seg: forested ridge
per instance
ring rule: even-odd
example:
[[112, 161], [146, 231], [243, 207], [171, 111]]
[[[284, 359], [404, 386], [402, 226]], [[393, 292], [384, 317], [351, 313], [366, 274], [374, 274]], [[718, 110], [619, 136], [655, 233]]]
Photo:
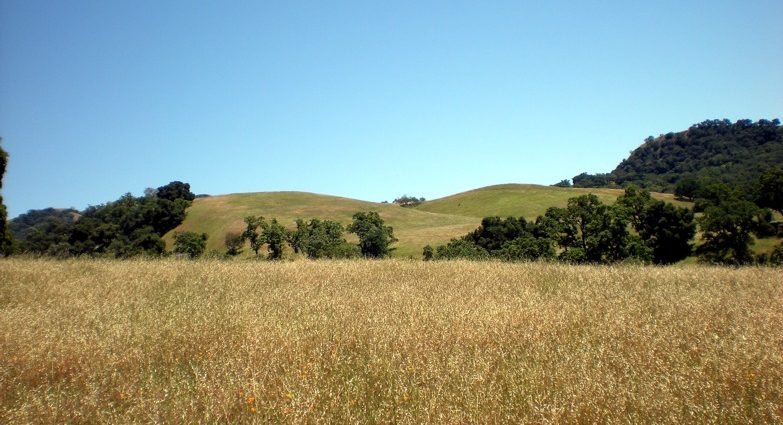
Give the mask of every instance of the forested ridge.
[[578, 187], [619, 187], [634, 184], [652, 191], [673, 192], [678, 182], [686, 178], [718, 181], [733, 187], [738, 187], [749, 193], [764, 172], [783, 163], [783, 130], [779, 119], [758, 121], [740, 120], [733, 122], [725, 120], [709, 120], [692, 126], [686, 131], [661, 135], [655, 138], [649, 137], [611, 172], [606, 174], [592, 174], [583, 173], [573, 178], [573, 186]]

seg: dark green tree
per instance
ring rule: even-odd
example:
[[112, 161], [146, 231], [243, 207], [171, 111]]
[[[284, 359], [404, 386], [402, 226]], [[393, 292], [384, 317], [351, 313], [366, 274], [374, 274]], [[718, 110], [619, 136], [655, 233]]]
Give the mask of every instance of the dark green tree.
[[548, 238], [553, 241], [562, 249], [564, 253], [575, 247], [577, 231], [576, 225], [570, 218], [568, 212], [565, 208], [549, 207], [543, 216], [538, 217], [536, 221], [538, 236], [542, 236]]
[[382, 258], [388, 256], [394, 248], [390, 245], [397, 241], [393, 234], [393, 228], [385, 225], [383, 220], [375, 210], [369, 212], [359, 212], [353, 215], [353, 221], [348, 227], [348, 231], [356, 234], [359, 238], [359, 246], [361, 253], [364, 257], [375, 258]]
[[[584, 255], [584, 261], [597, 263], [618, 261], [628, 257], [627, 247], [628, 237], [627, 222], [621, 208], [605, 206], [594, 194], [589, 194], [569, 199], [564, 217], [572, 226], [562, 226], [566, 232], [575, 231], [575, 234], [568, 235], [565, 240], [572, 241], [572, 248], [578, 248]], [[577, 257], [568, 257], [572, 259]]]
[[[20, 230], [19, 244], [18, 248], [20, 252], [36, 254], [51, 254], [56, 251], [61, 255], [66, 254], [70, 252], [70, 247], [69, 240], [71, 232], [71, 223], [56, 215], [51, 215], [39, 218], [31, 225]], [[59, 246], [55, 251], [51, 248], [56, 246]], [[35, 210], [31, 210], [28, 214]]]
[[685, 176], [680, 179], [675, 185], [674, 194], [679, 197], [685, 199], [690, 200], [694, 200], [700, 189], [703, 183], [700, 179], [694, 176]]
[[245, 229], [241, 234], [242, 241], [249, 241], [251, 250], [252, 250], [257, 258], [258, 252], [260, 249], [266, 242], [259, 230], [265, 222], [264, 217], [247, 216], [244, 220], [246, 225]]
[[[0, 194], [0, 255], [5, 256], [11, 255], [13, 248], [13, 239], [10, 231], [8, 227], [7, 212], [2, 196]], [[8, 154], [0, 145], [0, 189], [2, 189], [2, 185], [3, 177], [5, 173], [8, 161]], [[1, 137], [0, 142], [2, 142]]]
[[625, 211], [626, 215], [635, 229], [639, 230], [645, 212], [653, 201], [648, 191], [642, 189], [635, 185], [630, 185], [624, 189], [624, 194], [619, 196], [616, 203], [619, 206]]
[[465, 237], [491, 254], [496, 251], [500, 250], [506, 242], [525, 236], [529, 236], [526, 220], [522, 217], [517, 218], [509, 217], [505, 219], [496, 216], [483, 218], [481, 224], [477, 229]]
[[174, 234], [174, 252], [180, 254], [185, 254], [192, 258], [197, 258], [203, 253], [206, 247], [207, 236], [205, 233], [199, 234], [195, 232], [183, 232]]
[[287, 231], [286, 240], [293, 250], [295, 254], [299, 254], [300, 252], [304, 251], [307, 240], [307, 237], [309, 232], [307, 223], [303, 219], [299, 218], [295, 220], [296, 229]]
[[165, 249], [165, 244], [161, 237], [157, 234], [152, 226], [144, 226], [135, 229], [131, 234], [129, 238], [131, 248], [129, 256], [139, 255], [158, 256], [164, 253]]
[[457, 239], [453, 239], [445, 245], [437, 246], [434, 259], [444, 260], [459, 259], [481, 260], [490, 258], [489, 253], [483, 248], [466, 238], [461, 238]]
[[762, 175], [760, 179], [757, 197], [757, 204], [760, 206], [770, 208], [783, 214], [783, 168], [775, 167], [770, 169]]
[[262, 232], [259, 239], [265, 240], [269, 252], [268, 259], [273, 260], [278, 260], [282, 258], [287, 232], [284, 226], [278, 223], [279, 222], [273, 217], [270, 222], [267, 222], [262, 219], [260, 222]]
[[779, 266], [783, 265], [783, 242], [775, 246], [775, 247], [769, 257], [769, 265]]
[[723, 201], [729, 199], [738, 199], [742, 198], [742, 194], [738, 189], [730, 187], [724, 183], [716, 181], [705, 181], [696, 193], [695, 197], [694, 212], [702, 212], [711, 206], [717, 206]]
[[195, 199], [195, 195], [190, 190], [190, 184], [178, 181], [174, 181], [164, 186], [157, 188], [156, 196], [161, 199], [166, 199], [172, 201], [179, 199], [183, 199], [187, 201], [191, 201]]
[[20, 235], [19, 246], [21, 250], [34, 253], [49, 253], [96, 256], [112, 255], [116, 257], [127, 257], [135, 255], [157, 255], [163, 253], [164, 247], [162, 236], [179, 225], [185, 219], [185, 212], [191, 201], [184, 198], [167, 199], [158, 197], [156, 193], [166, 194], [176, 192], [176, 188], [190, 187], [184, 183], [177, 182], [153, 191], [148, 190], [144, 197], [135, 197], [129, 193], [112, 202], [96, 206], [90, 206], [80, 213], [73, 210], [34, 210], [13, 220], [12, 224], [15, 232]]
[[555, 252], [550, 239], [544, 238], [538, 238], [531, 236], [523, 236], [504, 243], [501, 249], [498, 253], [499, 258], [509, 261], [525, 261], [541, 259], [550, 259], [555, 257]]
[[643, 261], [650, 260], [657, 264], [670, 264], [685, 258], [691, 253], [692, 247], [690, 242], [695, 234], [695, 225], [693, 213], [685, 208], [680, 208], [662, 201], [653, 200], [648, 192], [633, 185], [629, 185], [625, 190], [624, 194], [618, 197], [616, 206], [622, 210], [649, 250], [636, 246], [630, 246], [638, 242], [628, 240], [629, 255]]
[[697, 252], [703, 261], [714, 263], [730, 264], [737, 265], [746, 264], [754, 260], [749, 246], [753, 243], [751, 233], [756, 225], [754, 219], [759, 207], [748, 201], [734, 197], [722, 200], [718, 205], [708, 206], [698, 221], [702, 232], [703, 244], [697, 248]]
[[308, 223], [302, 227], [303, 238], [303, 250], [309, 259], [328, 258], [343, 258], [352, 256], [353, 251], [343, 236], [344, 232], [344, 228], [340, 223], [333, 221], [314, 218]]
[[636, 229], [645, 243], [652, 251], [652, 261], [657, 264], [670, 264], [681, 260], [689, 256], [692, 251], [691, 241], [695, 235], [696, 227], [693, 212], [686, 208], [677, 207], [672, 204], [661, 201], [651, 201], [642, 213], [639, 225]]
[[429, 261], [433, 259], [434, 257], [434, 250], [432, 246], [428, 245], [427, 245], [423, 247], [422, 253], [422, 257], [424, 261]]

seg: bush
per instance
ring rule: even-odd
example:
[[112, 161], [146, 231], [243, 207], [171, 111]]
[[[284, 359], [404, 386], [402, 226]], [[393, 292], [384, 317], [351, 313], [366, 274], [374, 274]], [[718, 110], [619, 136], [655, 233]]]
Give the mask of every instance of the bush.
[[438, 259], [470, 259], [477, 260], [489, 258], [489, 253], [483, 248], [470, 241], [463, 239], [452, 239], [448, 244], [437, 247], [435, 258]]
[[499, 256], [505, 260], [510, 261], [519, 261], [543, 259], [549, 259], [554, 258], [555, 254], [552, 241], [545, 238], [537, 238], [529, 236], [514, 239], [505, 243], [499, 252]]
[[243, 241], [242, 234], [234, 232], [230, 232], [225, 235], [226, 255], [231, 256], [236, 256], [242, 252]]
[[199, 234], [195, 232], [182, 232], [174, 235], [174, 252], [180, 254], [185, 254], [192, 258], [198, 258], [205, 250], [206, 246], [207, 234], [203, 233]]
[[422, 255], [424, 261], [429, 261], [433, 259], [434, 255], [434, 251], [432, 247], [433, 246], [427, 245], [423, 248]]

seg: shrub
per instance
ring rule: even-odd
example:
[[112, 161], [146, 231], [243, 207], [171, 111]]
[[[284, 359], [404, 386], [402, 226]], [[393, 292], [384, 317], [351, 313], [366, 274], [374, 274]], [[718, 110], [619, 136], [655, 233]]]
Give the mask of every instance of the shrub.
[[183, 232], [175, 234], [174, 239], [174, 252], [180, 254], [185, 254], [192, 258], [199, 257], [204, 251], [206, 247], [207, 234], [203, 233], [199, 234], [195, 232]]

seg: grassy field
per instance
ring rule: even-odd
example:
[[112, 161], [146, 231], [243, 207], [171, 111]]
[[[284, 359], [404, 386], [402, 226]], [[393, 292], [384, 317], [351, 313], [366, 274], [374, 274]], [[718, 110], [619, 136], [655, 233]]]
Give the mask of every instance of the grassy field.
[[[416, 208], [403, 208], [394, 204], [375, 203], [339, 197], [300, 192], [275, 192], [232, 194], [196, 199], [189, 209], [185, 222], [165, 237], [170, 250], [174, 231], [194, 231], [208, 234], [207, 250], [225, 251], [224, 238], [227, 232], [240, 232], [244, 227], [243, 218], [249, 215], [261, 215], [269, 218], [274, 217], [292, 229], [296, 219], [320, 218], [334, 220], [348, 225], [354, 212], [376, 210], [386, 222], [394, 228], [394, 234], [399, 239], [394, 256], [420, 258], [423, 247], [428, 244], [435, 246], [446, 243], [453, 238], [461, 236], [478, 227], [481, 218], [492, 215], [509, 216], [523, 216], [531, 220], [544, 213], [551, 206], [565, 206], [568, 198], [594, 192], [606, 203], [613, 203], [623, 190], [611, 189], [571, 189], [543, 186], [514, 184], [487, 187], [428, 202]], [[657, 198], [675, 202], [673, 196], [668, 194], [653, 194]]]
[[185, 423], [189, 422], [268, 423], [780, 423], [783, 418], [783, 290], [780, 269], [684, 267], [603, 267], [545, 264], [385, 261], [322, 262], [118, 261], [4, 259], [0, 269], [0, 423]]

